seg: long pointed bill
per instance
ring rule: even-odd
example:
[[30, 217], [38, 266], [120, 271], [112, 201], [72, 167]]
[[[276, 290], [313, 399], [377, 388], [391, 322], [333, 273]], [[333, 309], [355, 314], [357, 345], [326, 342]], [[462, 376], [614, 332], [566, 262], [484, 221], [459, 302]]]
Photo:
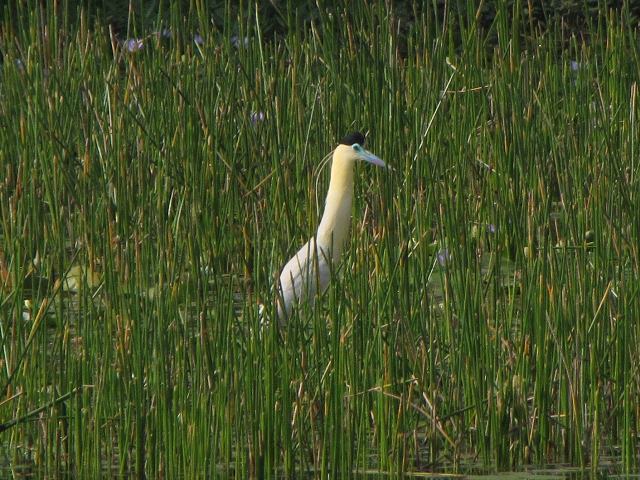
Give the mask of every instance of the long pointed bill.
[[370, 152], [366, 150], [364, 150], [361, 154], [363, 160], [374, 165], [385, 168], [387, 167], [386, 163], [378, 157]]

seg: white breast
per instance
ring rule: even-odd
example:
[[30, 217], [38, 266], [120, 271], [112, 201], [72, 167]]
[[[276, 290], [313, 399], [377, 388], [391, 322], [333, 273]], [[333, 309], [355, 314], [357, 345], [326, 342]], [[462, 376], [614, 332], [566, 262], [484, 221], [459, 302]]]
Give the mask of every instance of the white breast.
[[313, 305], [316, 295], [324, 293], [329, 284], [331, 273], [330, 263], [331, 259], [331, 252], [321, 247], [316, 247], [316, 240], [312, 238], [291, 258], [282, 270], [279, 281], [280, 287], [280, 294], [278, 300], [278, 316], [281, 322], [286, 321], [295, 305], [302, 302], [308, 302]]

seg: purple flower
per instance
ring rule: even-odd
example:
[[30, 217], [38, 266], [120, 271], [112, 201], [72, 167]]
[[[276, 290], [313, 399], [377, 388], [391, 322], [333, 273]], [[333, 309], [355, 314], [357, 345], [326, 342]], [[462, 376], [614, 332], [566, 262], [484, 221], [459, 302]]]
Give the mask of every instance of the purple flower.
[[446, 266], [447, 262], [451, 259], [451, 256], [447, 248], [444, 249], [442, 249], [437, 252], [437, 258], [438, 262], [442, 268], [443, 267]]
[[142, 39], [128, 39], [125, 43], [127, 50], [132, 53], [143, 49], [144, 47], [144, 43]]
[[204, 40], [202, 36], [198, 33], [196, 33], [193, 38], [194, 42], [197, 46], [203, 46], [204, 44]]
[[250, 119], [252, 123], [254, 126], [264, 121], [265, 117], [265, 113], [261, 111], [257, 112], [253, 112], [253, 110], [250, 115]]
[[487, 224], [486, 227], [486, 231], [491, 234], [495, 234], [497, 230], [496, 226], [493, 224]]
[[573, 60], [570, 61], [570, 66], [571, 70], [575, 72], [579, 70], [580, 69], [582, 65], [577, 61]]

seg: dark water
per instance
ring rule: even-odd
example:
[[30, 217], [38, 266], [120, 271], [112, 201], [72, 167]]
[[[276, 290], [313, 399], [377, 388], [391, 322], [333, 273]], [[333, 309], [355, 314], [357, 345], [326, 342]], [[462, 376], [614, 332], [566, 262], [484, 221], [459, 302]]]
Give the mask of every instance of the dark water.
[[[453, 480], [457, 479], [472, 480], [588, 480], [617, 480], [640, 479], [640, 472], [622, 474], [622, 466], [615, 462], [609, 462], [596, 471], [563, 465], [549, 465], [542, 467], [530, 467], [516, 472], [502, 472], [482, 474], [477, 473], [471, 474], [459, 474], [431, 473], [427, 472], [403, 473], [402, 478], [427, 478], [437, 480]], [[396, 474], [386, 474], [374, 471], [356, 473], [352, 478], [362, 479], [379, 479], [396, 477]], [[484, 470], [483, 466], [478, 466], [477, 470]], [[472, 471], [477, 469], [470, 467]]]

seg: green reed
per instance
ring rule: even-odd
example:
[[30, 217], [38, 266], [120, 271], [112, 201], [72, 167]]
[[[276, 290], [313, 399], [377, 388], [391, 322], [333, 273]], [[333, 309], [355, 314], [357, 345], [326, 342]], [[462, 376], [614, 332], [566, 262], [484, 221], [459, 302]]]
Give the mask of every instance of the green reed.
[[[166, 11], [172, 38], [136, 31], [144, 46], [135, 52], [84, 13], [55, 16], [45, 9], [34, 9], [17, 24], [4, 24], [0, 114], [2, 296], [0, 302], [3, 401], [0, 407], [2, 422], [18, 421], [3, 433], [7, 467], [90, 476], [118, 474], [157, 477], [312, 475], [336, 477], [370, 469], [395, 474], [421, 470], [464, 471], [472, 460], [497, 469], [516, 469], [531, 463], [564, 462], [596, 469], [601, 458], [613, 455], [626, 472], [637, 468], [640, 388], [638, 215], [637, 34], [623, 14], [605, 13], [587, 29], [586, 41], [555, 24], [536, 30], [502, 6], [488, 31], [477, 26], [472, 1], [465, 15], [438, 16], [426, 8], [407, 26], [391, 8], [358, 6], [319, 12], [310, 25], [290, 12], [284, 37], [265, 37], [262, 20], [253, 7], [226, 16], [224, 30], [213, 29], [198, 2], [187, 22], [175, 6]], [[279, 268], [316, 229], [329, 174], [319, 164], [343, 134], [354, 129], [369, 130], [367, 146], [394, 167], [394, 172], [358, 166], [351, 244], [328, 292], [313, 308], [301, 308], [285, 331], [259, 318], [258, 302], [274, 317], [273, 285]], [[192, 41], [197, 30], [205, 42]]]

